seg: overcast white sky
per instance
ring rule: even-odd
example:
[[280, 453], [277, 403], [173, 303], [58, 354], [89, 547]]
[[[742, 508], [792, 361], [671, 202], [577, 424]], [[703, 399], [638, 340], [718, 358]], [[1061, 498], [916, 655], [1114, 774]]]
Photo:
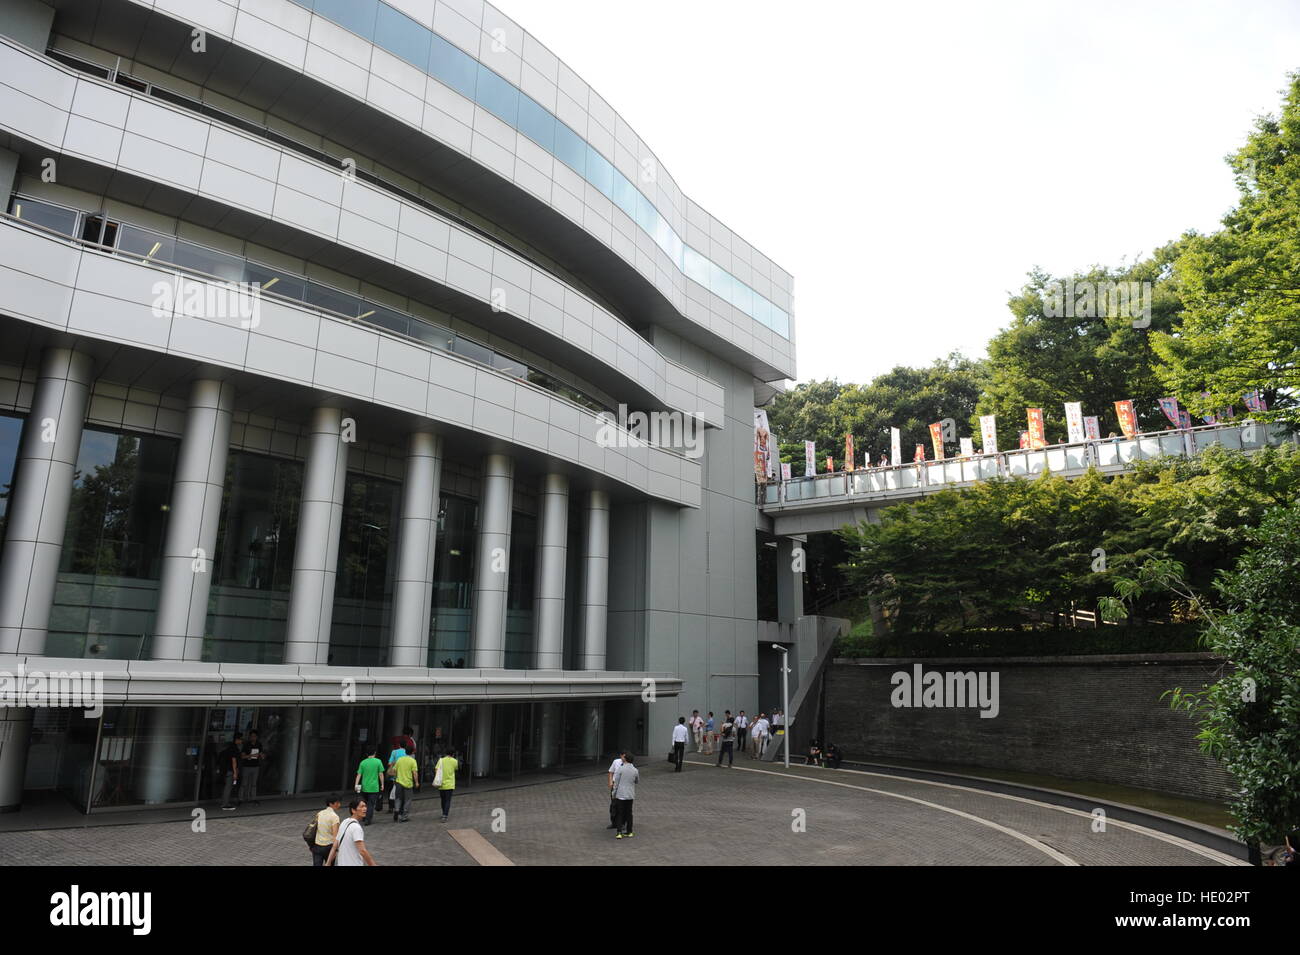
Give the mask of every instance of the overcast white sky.
[[823, 3], [762, 0], [492, 0], [578, 72], [640, 133], [687, 194], [794, 275], [799, 380], [865, 381], [897, 364], [926, 364], [954, 349], [981, 356], [988, 338], [1009, 321], [1006, 301], [1034, 264], [1058, 273], [1143, 255], [1189, 228], [1211, 230], [1234, 201], [1235, 191], [1223, 157], [1241, 144], [1258, 114], [1279, 111], [1287, 71], [1300, 68], [1299, 0], [957, 0]]

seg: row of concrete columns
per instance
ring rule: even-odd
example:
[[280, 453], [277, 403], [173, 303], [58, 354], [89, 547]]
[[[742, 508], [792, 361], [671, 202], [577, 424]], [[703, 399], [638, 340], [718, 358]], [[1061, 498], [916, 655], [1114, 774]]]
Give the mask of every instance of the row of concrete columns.
[[[0, 653], [44, 653], [77, 457], [93, 379], [91, 358], [66, 347], [47, 350], [17, 462], [0, 583]], [[234, 404], [234, 389], [230, 382], [200, 379], [192, 385], [162, 555], [159, 598], [151, 656], [158, 660], [201, 660]], [[327, 663], [348, 456], [344, 411], [320, 406], [312, 415], [289, 602], [284, 661], [290, 665]], [[430, 628], [442, 450], [439, 436], [419, 430], [409, 436], [398, 545], [390, 665], [425, 666]], [[514, 462], [508, 454], [492, 453], [483, 460], [472, 639], [473, 667], [502, 668], [504, 661]], [[535, 668], [562, 669], [569, 488], [565, 475], [551, 472], [541, 479], [535, 603]], [[609, 536], [608, 497], [600, 490], [588, 493], [580, 624], [582, 669], [605, 668]]]

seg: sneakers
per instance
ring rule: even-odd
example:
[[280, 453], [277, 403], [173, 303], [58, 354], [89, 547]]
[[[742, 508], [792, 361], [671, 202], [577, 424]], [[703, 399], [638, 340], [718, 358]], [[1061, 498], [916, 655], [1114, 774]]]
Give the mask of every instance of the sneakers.
[[625, 838], [629, 838], [629, 839], [634, 837], [634, 833], [630, 832], [625, 835]]
[[446, 823], [448, 819], [449, 818], [445, 815], [441, 817], [441, 821], [442, 823]]
[[624, 834], [620, 832], [616, 834], [616, 839], [622, 839], [624, 838]]

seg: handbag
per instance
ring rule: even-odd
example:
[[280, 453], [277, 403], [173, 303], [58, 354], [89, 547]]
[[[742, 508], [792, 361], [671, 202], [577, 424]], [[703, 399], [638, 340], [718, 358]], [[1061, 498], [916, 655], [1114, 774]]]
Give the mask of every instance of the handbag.
[[668, 752], [667, 762], [675, 764], [676, 760], [675, 750]]
[[441, 788], [443, 781], [443, 761], [441, 758], [436, 765], [436, 768], [433, 781], [433, 786], [436, 788]]

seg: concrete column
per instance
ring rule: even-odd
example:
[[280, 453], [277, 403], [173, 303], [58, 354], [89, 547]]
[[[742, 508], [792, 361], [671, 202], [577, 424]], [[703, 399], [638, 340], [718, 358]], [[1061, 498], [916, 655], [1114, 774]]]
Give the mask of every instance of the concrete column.
[[390, 644], [389, 665], [426, 667], [432, 610], [434, 569], [440, 496], [441, 438], [427, 432], [414, 432], [409, 436], [398, 540], [398, 556]]
[[22, 805], [28, 745], [31, 731], [32, 713], [31, 709], [15, 708], [0, 708], [0, 813], [20, 811]]
[[509, 565], [514, 462], [508, 455], [494, 453], [486, 455], [483, 462], [476, 563], [476, 578], [473, 599], [472, 650], [474, 668], [503, 668], [504, 662], [508, 573]]
[[44, 652], [75, 470], [92, 381], [92, 362], [89, 356], [66, 348], [50, 348], [45, 351], [30, 414], [24, 425], [10, 504], [3, 559], [0, 563], [0, 653], [40, 655]]
[[562, 474], [547, 474], [542, 478], [539, 499], [539, 523], [535, 604], [536, 638], [535, 668], [544, 670], [563, 669], [565, 599], [568, 523], [568, 478]]
[[475, 715], [471, 757], [472, 775], [477, 778], [488, 775], [491, 766], [493, 721], [492, 720], [493, 704], [479, 704], [476, 708]]
[[284, 660], [285, 664], [326, 664], [328, 655], [346, 475], [348, 443], [342, 440], [343, 411], [322, 406], [313, 412], [309, 450], [305, 468], [288, 612]]
[[602, 670], [606, 668], [609, 560], [609, 535], [610, 515], [608, 494], [600, 489], [588, 493], [585, 544], [583, 556], [584, 568], [581, 611], [582, 635], [579, 665], [582, 670]]
[[232, 383], [199, 378], [191, 388], [185, 428], [171, 498], [160, 576], [159, 600], [151, 657], [156, 660], [199, 661], [202, 657], [215, 548], [225, 482], [234, 394]]
[[[779, 537], [777, 543], [777, 591], [778, 621], [782, 623], [792, 623], [804, 615], [803, 588], [803, 580], [807, 559], [804, 540], [791, 537]], [[796, 570], [796, 553], [798, 553], [797, 565], [800, 569]]]

